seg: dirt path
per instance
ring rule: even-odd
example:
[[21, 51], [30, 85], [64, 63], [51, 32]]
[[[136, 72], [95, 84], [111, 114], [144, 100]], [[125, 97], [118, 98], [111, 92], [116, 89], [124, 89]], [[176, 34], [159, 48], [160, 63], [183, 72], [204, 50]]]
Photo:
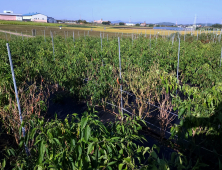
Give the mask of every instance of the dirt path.
[[20, 36], [29, 37], [31, 37], [29, 38], [34, 37], [34, 36], [24, 34], [12, 32], [8, 31], [0, 30], [0, 32], [10, 34]]

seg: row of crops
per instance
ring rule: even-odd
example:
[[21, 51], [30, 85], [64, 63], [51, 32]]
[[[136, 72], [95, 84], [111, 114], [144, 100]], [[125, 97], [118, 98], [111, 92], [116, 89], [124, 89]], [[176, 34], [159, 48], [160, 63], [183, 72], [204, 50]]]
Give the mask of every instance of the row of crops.
[[[129, 38], [120, 38], [121, 80], [119, 76], [120, 71], [119, 62], [119, 50], [117, 38], [98, 38], [86, 36], [75, 40], [71, 37], [65, 39], [59, 36], [54, 37], [53, 41], [54, 49], [54, 54], [51, 37], [40, 37], [25, 39], [17, 37], [9, 42], [17, 85], [22, 109], [23, 119], [28, 122], [33, 115], [40, 116], [47, 108], [47, 100], [52, 92], [62, 89], [84, 101], [91, 107], [100, 106], [105, 110], [110, 110], [118, 115], [129, 114], [132, 118], [137, 117], [158, 127], [161, 139], [169, 138], [172, 148], [177, 148], [187, 156], [189, 160], [196, 161], [209, 161], [205, 164], [213, 165], [221, 168], [220, 162], [222, 154], [221, 141], [222, 137], [221, 134], [222, 108], [221, 103], [222, 99], [221, 95], [222, 89], [221, 46], [220, 39], [209, 39], [216, 36], [203, 34], [199, 35], [199, 41], [195, 36], [186, 35], [186, 37], [174, 34], [169, 37], [159, 38], [139, 36], [135, 39]], [[18, 144], [20, 139], [18, 124], [19, 119], [15, 98], [11, 73], [6, 45], [6, 40], [1, 39], [0, 42], [1, 59], [0, 64], [0, 96], [1, 118], [5, 127], [11, 130]], [[170, 136], [166, 136], [166, 132], [169, 132]], [[180, 48], [178, 38], [180, 38]], [[124, 106], [124, 111], [120, 109]], [[177, 68], [178, 70], [178, 80], [177, 77]], [[122, 91], [119, 89], [122, 85]], [[147, 124], [152, 129], [151, 125]]]

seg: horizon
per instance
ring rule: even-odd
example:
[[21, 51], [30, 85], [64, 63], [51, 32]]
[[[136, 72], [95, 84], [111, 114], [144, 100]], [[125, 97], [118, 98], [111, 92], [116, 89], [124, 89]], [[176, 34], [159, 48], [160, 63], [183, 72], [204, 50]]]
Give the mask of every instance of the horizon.
[[[140, 22], [153, 23], [168, 22], [182, 24], [193, 24], [194, 22], [195, 15], [197, 16], [196, 23], [208, 23], [212, 24], [217, 23], [222, 24], [222, 13], [219, 7], [222, 5], [222, 1], [214, 0], [210, 1], [204, 0], [197, 0], [193, 3], [192, 1], [188, 2], [184, 0], [179, 1], [173, 0], [169, 2], [162, 0], [153, 1], [147, 2], [149, 1], [141, 0], [136, 2], [132, 0], [126, 1], [127, 0], [119, 1], [115, 0], [111, 1], [105, 1], [100, 0], [90, 1], [85, 0], [81, 1], [73, 1], [69, 0], [63, 1], [53, 0], [34, 2], [22, 0], [19, 1], [13, 0], [1, 2], [0, 12], [3, 12], [5, 10], [10, 10], [15, 13], [19, 13], [24, 14], [32, 12], [38, 12], [53, 18], [63, 20], [63, 19], [70, 20], [77, 20], [82, 19], [88, 21], [99, 20], [101, 19], [111, 21], [115, 21], [119, 20], [125, 22]], [[24, 2], [26, 4], [24, 7]]]

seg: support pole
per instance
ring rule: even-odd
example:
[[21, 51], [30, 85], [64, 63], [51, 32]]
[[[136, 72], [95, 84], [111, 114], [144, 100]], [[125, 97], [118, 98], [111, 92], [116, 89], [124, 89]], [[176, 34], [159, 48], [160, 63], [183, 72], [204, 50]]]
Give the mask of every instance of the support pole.
[[[179, 71], [179, 63], [180, 49], [180, 39], [178, 34], [179, 43], [178, 50], [178, 57], [177, 70], [177, 82], [179, 85], [179, 79], [178, 75]], [[177, 93], [177, 92], [176, 91], [176, 93]]]
[[[119, 72], [120, 81], [122, 79], [121, 76], [121, 62], [120, 49], [120, 40], [118, 36], [118, 40], [119, 52], [119, 60], [120, 74]], [[121, 99], [121, 111], [122, 121], [123, 119], [123, 105], [122, 92], [122, 85], [120, 82]]]
[[[51, 31], [52, 42], [53, 52], [53, 56], [54, 54], [54, 44], [53, 37], [53, 33]], [[55, 58], [54, 59], [55, 61]]]
[[150, 31], [150, 50], [151, 48], [151, 29]]
[[46, 43], [45, 34], [45, 29], [44, 31], [44, 39]]
[[64, 30], [65, 41], [66, 43], [66, 34]]
[[5, 34], [7, 43], [8, 42], [7, 35], [6, 31]]
[[[16, 81], [14, 73], [13, 65], [12, 61], [11, 56], [10, 48], [8, 43], [6, 43], [8, 53], [10, 65], [12, 74], [13, 81], [16, 97], [18, 107], [19, 115], [19, 116], [21, 124], [22, 126], [23, 120], [22, 116], [21, 111], [19, 100], [19, 96], [18, 95]], [[24, 142], [25, 148], [25, 150], [28, 157], [30, 154], [28, 148]], [[22, 132], [24, 138], [25, 136], [25, 129], [26, 128], [22, 127]]]
[[197, 31], [197, 41], [198, 39], [198, 29]]
[[132, 35], [132, 47], [133, 45], [133, 33]]
[[[102, 45], [102, 35], [101, 38], [101, 59], [102, 57], [102, 50], [103, 52]], [[103, 58], [102, 60], [102, 67], [103, 65]]]
[[219, 66], [221, 67], [222, 53], [222, 47], [221, 49], [221, 54], [220, 61], [220, 65]]
[[185, 40], [186, 30], [185, 29], [184, 38], [184, 42]]
[[73, 32], [73, 37], [74, 47], [75, 49], [75, 39], [74, 30]]

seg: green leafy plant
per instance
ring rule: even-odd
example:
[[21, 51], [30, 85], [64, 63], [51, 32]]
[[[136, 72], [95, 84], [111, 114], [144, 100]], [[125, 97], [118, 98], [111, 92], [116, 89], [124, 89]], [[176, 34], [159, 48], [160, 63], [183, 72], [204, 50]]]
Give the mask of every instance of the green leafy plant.
[[[9, 147], [8, 151], [11, 161], [11, 165], [18, 168], [27, 169], [45, 168], [64, 169], [119, 169], [128, 167], [128, 168], [132, 169], [136, 168], [135, 162], [136, 160], [141, 161], [144, 159], [144, 154], [148, 152], [151, 149], [138, 146], [134, 143], [134, 140], [138, 140], [145, 141], [143, 137], [138, 135], [138, 131], [141, 127], [137, 119], [134, 119], [127, 117], [124, 122], [118, 122], [105, 126], [99, 121], [97, 116], [93, 114], [89, 114], [85, 113], [80, 119], [76, 114], [72, 114], [70, 123], [67, 117], [63, 122], [57, 119], [49, 122], [44, 122], [44, 120], [39, 118], [33, 119], [27, 122], [26, 125], [30, 126], [26, 136], [21, 138], [18, 150], [15, 150]], [[28, 146], [31, 156], [28, 157], [24, 149], [24, 143]], [[20, 132], [21, 134], [21, 127]]]

